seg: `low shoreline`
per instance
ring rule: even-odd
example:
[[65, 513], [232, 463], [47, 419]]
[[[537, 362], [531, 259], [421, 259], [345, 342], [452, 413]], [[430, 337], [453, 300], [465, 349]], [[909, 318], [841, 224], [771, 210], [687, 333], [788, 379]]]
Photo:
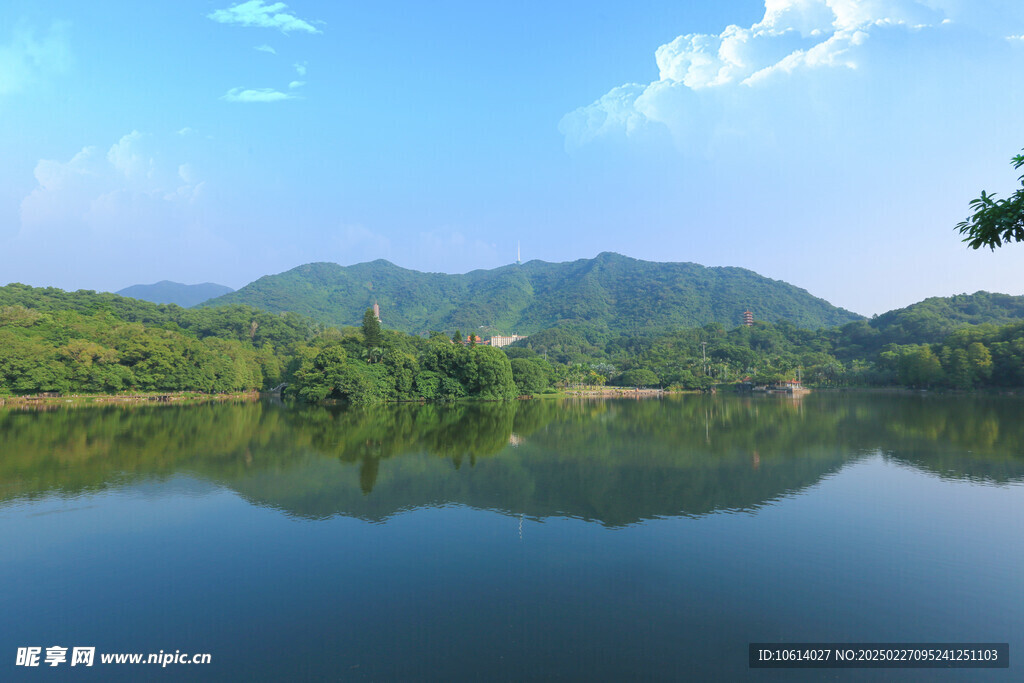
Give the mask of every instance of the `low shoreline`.
[[[196, 404], [212, 402], [245, 401], [256, 401], [279, 394], [254, 391], [214, 394], [199, 392], [135, 392], [116, 394], [43, 394], [20, 396], [0, 396], [0, 408], [21, 408], [96, 405], [141, 405]], [[664, 389], [590, 386], [548, 392], [518, 397], [527, 400], [571, 398], [653, 398], [669, 395], [706, 394], [699, 390]], [[863, 393], [930, 396], [957, 395], [969, 396], [988, 395], [1016, 396], [1024, 393], [1024, 389], [925, 390], [900, 387], [825, 387], [812, 390], [821, 393]], [[343, 402], [329, 400], [318, 403], [322, 405], [343, 405]], [[722, 393], [733, 395], [751, 395], [750, 391], [742, 393], [726, 390]], [[427, 401], [398, 401], [397, 403], [423, 403]], [[466, 398], [462, 401], [471, 401], [479, 399]], [[807, 391], [795, 395], [801, 398]]]
[[211, 394], [200, 392], [133, 392], [120, 394], [44, 394], [20, 396], [0, 396], [0, 407], [13, 407], [101, 405], [154, 404], [167, 404], [174, 403], [181, 404], [245, 400], [252, 401], [257, 400], [263, 395], [259, 392], [238, 392], [219, 394]]
[[670, 394], [693, 393], [700, 393], [696, 392], [675, 391], [662, 389], [647, 389], [620, 387], [581, 387], [572, 389], [565, 389], [553, 394], [540, 394], [539, 397], [549, 396], [554, 397], [580, 397], [613, 398], [647, 397], [660, 396]]

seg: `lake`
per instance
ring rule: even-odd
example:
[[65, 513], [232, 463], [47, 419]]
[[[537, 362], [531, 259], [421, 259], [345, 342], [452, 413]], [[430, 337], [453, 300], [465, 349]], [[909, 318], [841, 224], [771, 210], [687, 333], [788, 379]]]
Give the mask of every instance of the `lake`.
[[[403, 405], [360, 408], [288, 406], [275, 402], [0, 411], [0, 680], [438, 680], [1019, 680], [1024, 634], [1024, 398], [816, 393], [798, 399], [778, 396], [685, 396], [640, 400], [540, 400], [501, 404]], [[1011, 670], [749, 670], [750, 642], [1009, 642]], [[101, 664], [100, 653], [173, 653], [210, 653], [210, 664]], [[67, 662], [35, 669], [16, 665], [17, 649], [68, 647]], [[95, 666], [70, 666], [72, 647], [95, 647]]]

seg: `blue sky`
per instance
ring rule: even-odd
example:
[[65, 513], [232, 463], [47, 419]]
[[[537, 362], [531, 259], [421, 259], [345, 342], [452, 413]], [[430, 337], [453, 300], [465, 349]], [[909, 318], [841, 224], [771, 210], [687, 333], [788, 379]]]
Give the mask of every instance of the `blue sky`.
[[350, 264], [382, 257], [417, 270], [463, 272], [512, 262], [518, 240], [525, 259], [572, 260], [611, 250], [644, 259], [746, 267], [867, 315], [935, 296], [985, 289], [1024, 295], [1024, 244], [994, 252], [967, 250], [952, 229], [982, 188], [1004, 196], [1018, 185], [1008, 159], [1024, 146], [1024, 7], [1018, 0], [776, 0], [725, 2], [317, 3], [308, 1], [30, 2], [7, 0], [0, 19], [0, 282], [107, 290], [165, 279], [239, 285], [313, 260]]

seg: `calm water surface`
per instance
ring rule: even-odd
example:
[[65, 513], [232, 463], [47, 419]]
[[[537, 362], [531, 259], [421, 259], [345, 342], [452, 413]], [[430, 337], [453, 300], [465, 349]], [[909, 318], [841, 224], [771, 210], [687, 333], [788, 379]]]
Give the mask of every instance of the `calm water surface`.
[[[1024, 643], [1024, 399], [812, 394], [802, 399], [686, 396], [670, 399], [327, 409], [273, 403], [0, 412], [0, 680], [137, 680], [1021, 680]], [[1010, 670], [748, 670], [746, 645], [750, 642], [1010, 642]], [[106, 665], [28, 669], [13, 666], [18, 646], [95, 646], [98, 652], [209, 652], [214, 662], [206, 666]]]

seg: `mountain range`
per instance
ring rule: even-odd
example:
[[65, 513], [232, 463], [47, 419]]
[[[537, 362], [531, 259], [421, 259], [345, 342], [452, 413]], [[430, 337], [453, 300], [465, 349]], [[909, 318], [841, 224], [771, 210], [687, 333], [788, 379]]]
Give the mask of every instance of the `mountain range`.
[[310, 263], [276, 275], [265, 276], [234, 292], [204, 302], [200, 305], [246, 304], [273, 312], [296, 312], [328, 325], [359, 325], [366, 309], [378, 302], [384, 326], [415, 334], [432, 330], [474, 332], [487, 334], [510, 333], [529, 334], [564, 323], [584, 322], [613, 331], [641, 331], [696, 326], [714, 322], [733, 327], [741, 322], [744, 311], [751, 310], [757, 320], [773, 321], [786, 319], [800, 327], [813, 329], [841, 325], [864, 317], [833, 305], [793, 285], [736, 267], [706, 267], [691, 263], [656, 263], [605, 252], [594, 258], [560, 263], [534, 261], [460, 274], [426, 273], [405, 269], [382, 259], [346, 267], [331, 263]]
[[161, 304], [176, 304], [183, 307], [189, 307], [197, 305], [212, 298], [218, 297], [234, 291], [231, 287], [213, 283], [206, 283], [191, 285], [165, 280], [152, 284], [138, 284], [119, 290], [116, 294], [123, 296]]

